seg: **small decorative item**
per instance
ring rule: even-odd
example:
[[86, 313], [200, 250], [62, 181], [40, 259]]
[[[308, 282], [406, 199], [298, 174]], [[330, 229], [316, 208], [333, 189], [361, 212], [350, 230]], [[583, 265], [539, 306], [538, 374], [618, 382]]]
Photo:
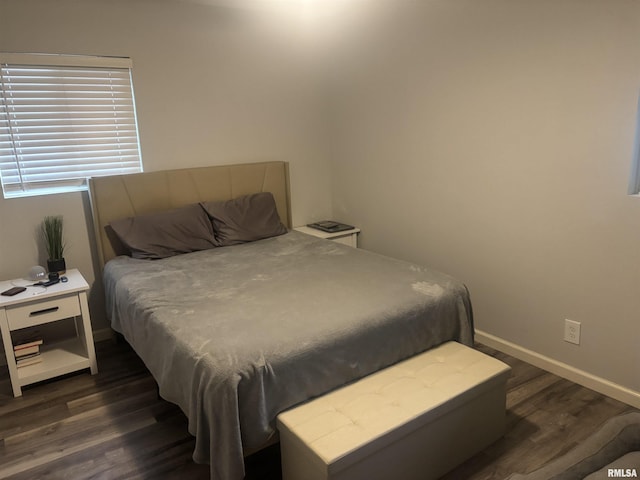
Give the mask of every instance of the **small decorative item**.
[[28, 279], [32, 281], [39, 281], [43, 280], [47, 278], [47, 273], [44, 267], [37, 265], [39, 266], [34, 266], [29, 270], [28, 275]]
[[66, 270], [66, 263], [63, 255], [65, 247], [63, 236], [63, 216], [48, 216], [44, 218], [42, 225], [42, 232], [48, 256], [47, 263], [47, 268], [49, 272], [56, 272], [60, 274], [64, 274]]

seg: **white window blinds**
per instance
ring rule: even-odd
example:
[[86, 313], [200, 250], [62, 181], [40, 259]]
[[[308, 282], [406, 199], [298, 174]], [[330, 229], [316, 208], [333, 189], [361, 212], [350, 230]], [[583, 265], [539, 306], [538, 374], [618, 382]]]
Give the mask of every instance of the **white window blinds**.
[[73, 190], [86, 188], [86, 177], [138, 172], [142, 170], [133, 92], [130, 60], [121, 58], [47, 55], [0, 54], [0, 173], [5, 198]]

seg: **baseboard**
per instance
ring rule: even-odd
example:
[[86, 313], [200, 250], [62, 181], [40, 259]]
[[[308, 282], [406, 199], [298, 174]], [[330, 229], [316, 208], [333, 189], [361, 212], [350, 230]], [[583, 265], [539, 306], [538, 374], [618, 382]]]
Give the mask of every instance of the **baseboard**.
[[559, 376], [593, 390], [637, 408], [640, 408], [640, 393], [620, 385], [540, 354], [495, 336], [479, 330], [475, 330], [475, 340], [489, 347], [493, 348]]
[[103, 328], [105, 329], [94, 330], [93, 333], [94, 342], [96, 343], [101, 341], [110, 340], [113, 338], [114, 334], [113, 330], [110, 328]]

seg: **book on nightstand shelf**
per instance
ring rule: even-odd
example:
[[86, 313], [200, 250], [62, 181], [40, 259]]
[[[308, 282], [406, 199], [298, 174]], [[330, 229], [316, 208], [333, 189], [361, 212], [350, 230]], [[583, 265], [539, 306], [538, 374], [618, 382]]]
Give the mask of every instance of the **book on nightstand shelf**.
[[34, 346], [23, 347], [25, 348], [14, 349], [14, 353], [16, 357], [17, 358], [29, 355], [36, 353], [39, 353], [39, 345], [32, 345]]
[[38, 351], [41, 344], [43, 344], [43, 340], [40, 338], [36, 339], [31, 339], [27, 341], [23, 341], [20, 343], [14, 345], [14, 351], [18, 356], [18, 353], [25, 354], [31, 353], [34, 351]]
[[40, 338], [32, 338], [27, 341], [25, 340], [14, 346], [14, 353], [16, 360], [16, 367], [21, 367], [41, 362], [40, 353], [40, 346], [44, 341]]
[[36, 354], [32, 355], [18, 359], [16, 360], [16, 364], [17, 368], [25, 367], [26, 366], [36, 364], [42, 362], [42, 359], [39, 352]]
[[14, 345], [14, 351], [16, 351], [27, 348], [34, 347], [38, 347], [38, 346], [43, 344], [43, 340], [40, 338], [36, 339], [27, 341], [23, 341], [22, 343]]

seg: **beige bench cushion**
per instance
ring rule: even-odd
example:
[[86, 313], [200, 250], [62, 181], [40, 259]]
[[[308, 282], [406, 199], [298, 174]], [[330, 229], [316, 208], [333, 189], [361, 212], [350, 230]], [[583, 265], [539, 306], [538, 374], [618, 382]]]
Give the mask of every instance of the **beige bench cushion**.
[[332, 465], [337, 471], [341, 468], [340, 463], [351, 464], [365, 457], [437, 418], [459, 407], [470, 400], [506, 381], [511, 367], [495, 359], [473, 349], [454, 342], [448, 342], [436, 348], [402, 362], [281, 414], [278, 418], [279, 429], [284, 429], [295, 436], [321, 458], [326, 465]]

